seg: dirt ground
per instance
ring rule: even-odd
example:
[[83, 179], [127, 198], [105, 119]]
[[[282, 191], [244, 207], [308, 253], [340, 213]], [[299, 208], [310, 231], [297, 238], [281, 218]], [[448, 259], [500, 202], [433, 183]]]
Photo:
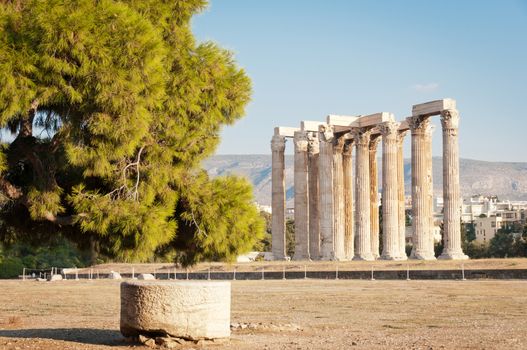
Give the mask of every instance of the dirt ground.
[[[235, 327], [230, 340], [222, 343], [195, 344], [190, 342], [180, 345], [178, 349], [411, 349], [526, 349], [525, 324], [527, 320], [527, 281], [431, 281], [282, 280], [276, 281], [233, 281], [232, 286], [232, 311], [231, 322]], [[118, 349], [145, 348], [141, 345], [127, 343], [119, 332], [119, 281], [107, 280], [44, 282], [26, 281], [0, 281], [0, 350], [40, 349]]]

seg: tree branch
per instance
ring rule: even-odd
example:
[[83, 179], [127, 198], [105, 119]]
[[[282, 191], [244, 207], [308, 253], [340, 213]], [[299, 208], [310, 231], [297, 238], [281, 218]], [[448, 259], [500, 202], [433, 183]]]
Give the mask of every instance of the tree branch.
[[66, 226], [70, 226], [75, 224], [80, 218], [84, 218], [89, 216], [85, 213], [76, 214], [78, 215], [62, 216], [57, 216], [51, 212], [47, 212], [45, 215], [46, 220], [59, 225]]
[[[122, 178], [123, 184], [105, 195], [110, 197], [116, 194], [117, 198], [120, 198], [121, 192], [125, 192], [125, 198], [131, 198], [137, 201], [139, 197], [138, 192], [138, 188], [140, 180], [140, 167], [141, 155], [145, 147], [146, 146], [142, 146], [139, 150], [137, 156], [136, 161], [128, 164], [122, 169]], [[136, 175], [136, 179], [135, 184], [132, 190], [129, 189], [127, 185], [127, 173], [128, 169], [135, 166]]]

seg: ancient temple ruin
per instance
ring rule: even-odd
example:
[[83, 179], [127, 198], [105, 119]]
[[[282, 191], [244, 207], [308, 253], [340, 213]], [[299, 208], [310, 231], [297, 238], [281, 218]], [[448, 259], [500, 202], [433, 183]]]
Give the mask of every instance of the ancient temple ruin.
[[[271, 143], [272, 153], [272, 252], [276, 260], [286, 259], [285, 212], [285, 192], [284, 155], [287, 139], [292, 139], [294, 146], [294, 178], [295, 260], [373, 260], [378, 258], [389, 260], [403, 260], [408, 258], [405, 251], [405, 206], [403, 152], [403, 139], [410, 130], [411, 137], [412, 211], [413, 247], [410, 259], [435, 260], [434, 249], [433, 224], [432, 137], [433, 127], [429, 119], [440, 115], [443, 135], [443, 149], [444, 249], [439, 259], [468, 259], [461, 249], [461, 203], [459, 177], [458, 127], [459, 116], [454, 99], [444, 99], [412, 106], [412, 115], [402, 122], [396, 122], [393, 114], [385, 112], [368, 115], [351, 116], [329, 115], [324, 122], [302, 121], [299, 128], [276, 127]], [[379, 217], [377, 171], [377, 147], [382, 140], [382, 237], [383, 247], [379, 247]]]

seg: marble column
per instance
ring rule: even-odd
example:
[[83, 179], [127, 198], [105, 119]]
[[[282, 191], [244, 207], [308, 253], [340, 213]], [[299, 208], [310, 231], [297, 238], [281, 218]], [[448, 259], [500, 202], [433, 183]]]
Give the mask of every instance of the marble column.
[[355, 195], [356, 202], [355, 219], [355, 251], [354, 260], [374, 260], [371, 249], [370, 208], [370, 194], [369, 149], [371, 134], [371, 130], [364, 128], [357, 128], [353, 130], [356, 147]]
[[427, 165], [426, 168], [426, 182], [427, 196], [426, 209], [427, 213], [426, 215], [429, 219], [429, 236], [428, 243], [429, 245], [428, 250], [433, 252], [433, 259], [435, 259], [435, 253], [434, 244], [435, 246], [434, 227], [435, 227], [433, 198], [434, 194], [433, 185], [433, 169], [432, 146], [432, 135], [435, 130], [435, 125], [430, 124], [427, 133], [425, 133], [425, 137], [426, 153], [425, 151]]
[[308, 179], [309, 183], [308, 187], [309, 195], [309, 248], [310, 258], [317, 261], [320, 257], [320, 240], [319, 217], [319, 187], [318, 178], [319, 146], [318, 133], [308, 133]]
[[352, 157], [353, 145], [353, 140], [349, 140], [344, 144], [343, 157], [343, 169], [344, 183], [345, 223], [344, 246], [344, 255], [346, 260], [350, 260], [353, 259], [354, 251], [354, 227], [353, 182], [353, 161]]
[[272, 156], [272, 252], [275, 260], [284, 260], [286, 256], [285, 211], [285, 163], [284, 159], [285, 141], [286, 143], [285, 137], [278, 135], [274, 135], [271, 142]]
[[389, 121], [381, 124], [379, 126], [382, 137], [382, 190], [383, 246], [381, 258], [385, 260], [394, 260], [400, 258], [400, 249], [399, 245], [400, 241], [399, 232], [399, 212], [398, 181], [397, 174], [398, 170], [397, 153], [397, 138], [399, 123]]
[[308, 144], [307, 133], [304, 131], [296, 131], [294, 135], [294, 195], [295, 193], [294, 202], [295, 236], [295, 252], [293, 258], [295, 260], [309, 260], [309, 203], [308, 180]]
[[411, 259], [430, 260], [435, 260], [434, 251], [430, 249], [430, 241], [431, 231], [430, 224], [431, 220], [428, 209], [429, 193], [429, 189], [427, 176], [429, 171], [428, 153], [431, 149], [427, 143], [431, 138], [427, 136], [430, 132], [430, 122], [428, 117], [423, 117], [417, 116], [408, 118], [411, 131], [412, 143], [411, 147], [412, 169], [412, 208], [413, 220], [412, 224], [413, 234], [413, 247], [411, 255]]
[[345, 230], [345, 214], [344, 191], [343, 155], [343, 151], [345, 140], [343, 136], [334, 139], [333, 154], [333, 197], [334, 219], [334, 260], [344, 260], [345, 258], [344, 244]]
[[461, 243], [461, 234], [460, 230], [461, 222], [461, 208], [462, 202], [460, 193], [459, 172], [459, 158], [458, 135], [459, 115], [458, 111], [454, 109], [443, 110], [441, 114], [441, 120], [443, 136], [443, 192], [444, 214], [443, 228], [444, 232], [443, 238], [444, 246], [442, 254], [438, 257], [441, 259], [468, 259], [468, 256], [463, 253]]
[[408, 131], [402, 131], [398, 132], [397, 143], [397, 160], [398, 164], [397, 175], [398, 182], [399, 216], [399, 250], [400, 248], [399, 259], [402, 260], [407, 260], [406, 249], [406, 224], [405, 201], [404, 162], [403, 147], [404, 138]]
[[319, 192], [319, 211], [320, 233], [321, 240], [320, 245], [320, 254], [321, 260], [334, 260], [334, 244], [333, 235], [334, 229], [333, 206], [333, 128], [329, 125], [321, 125], [319, 129]]
[[370, 234], [372, 254], [375, 259], [379, 258], [379, 222], [378, 177], [377, 154], [377, 149], [380, 139], [380, 134], [376, 134], [371, 136], [369, 147], [370, 191], [370, 226], [371, 234]]

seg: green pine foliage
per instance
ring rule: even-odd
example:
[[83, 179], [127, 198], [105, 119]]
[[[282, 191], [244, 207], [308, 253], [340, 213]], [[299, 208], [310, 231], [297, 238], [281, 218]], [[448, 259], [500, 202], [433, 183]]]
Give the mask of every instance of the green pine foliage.
[[233, 262], [239, 254], [250, 251], [263, 237], [265, 223], [260, 216], [257, 208], [252, 202], [252, 187], [246, 179], [233, 176], [220, 177], [210, 180], [204, 171], [186, 179], [187, 186], [180, 188], [181, 197], [178, 203], [177, 212], [181, 213], [177, 218], [178, 234], [173, 242], [162, 249], [163, 254], [175, 250], [178, 261], [185, 265], [191, 264], [204, 260], [217, 260]]
[[212, 154], [218, 145], [221, 128], [241, 118], [250, 99], [251, 83], [245, 72], [236, 66], [231, 53], [210, 42], [196, 43], [190, 28], [190, 19], [207, 5], [204, 0], [36, 0], [0, 2], [0, 127], [12, 133], [14, 140], [0, 149], [0, 238], [5, 242], [20, 240], [45, 242], [60, 233], [81, 247], [98, 246], [101, 253], [125, 261], [147, 261], [158, 251], [175, 249], [183, 261], [190, 263], [205, 259], [233, 260], [236, 254], [250, 250], [264, 235], [263, 223], [252, 203], [251, 187], [242, 179], [232, 178], [209, 180], [200, 170], [201, 161]]

